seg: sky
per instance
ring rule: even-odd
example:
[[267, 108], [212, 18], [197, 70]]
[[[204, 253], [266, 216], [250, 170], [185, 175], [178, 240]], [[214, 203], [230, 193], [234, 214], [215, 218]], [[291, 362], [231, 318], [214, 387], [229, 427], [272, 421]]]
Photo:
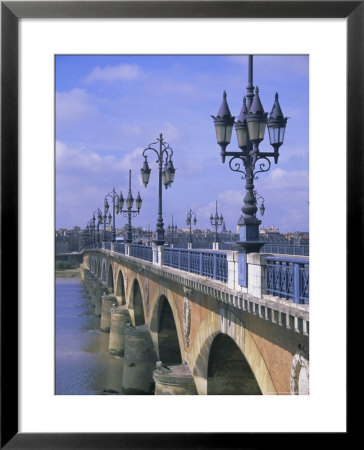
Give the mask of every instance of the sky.
[[[218, 201], [218, 213], [223, 215], [227, 229], [236, 232], [236, 225], [241, 213], [245, 191], [242, 175], [229, 169], [229, 158], [222, 164], [211, 115], [217, 115], [225, 89], [231, 114], [238, 117], [248, 82], [248, 55], [57, 55], [55, 62], [56, 140], [55, 145], [56, 167], [56, 229], [78, 226], [84, 229], [96, 208], [103, 209], [104, 197], [114, 189], [126, 198], [128, 191], [129, 168], [131, 172], [132, 193], [135, 199], [139, 190], [143, 201], [139, 216], [132, 219], [132, 225], [155, 231], [158, 208], [158, 167], [155, 153], [148, 152], [148, 162], [152, 170], [148, 187], [142, 184], [140, 172], [144, 159], [142, 155], [143, 149], [158, 138], [160, 133], [173, 150], [173, 160], [176, 171], [174, 182], [170, 188], [163, 188], [163, 216], [165, 228], [173, 222], [180, 228], [185, 227], [187, 212], [191, 209], [197, 216], [196, 228], [211, 228], [209, 221], [211, 213], [215, 214], [215, 202]], [[283, 113], [288, 119], [284, 143], [280, 150], [278, 165], [273, 162], [269, 172], [258, 174], [254, 184], [256, 191], [264, 198], [265, 212], [263, 218], [256, 212], [264, 227], [276, 227], [282, 232], [309, 231], [309, 58], [305, 55], [254, 55], [253, 60], [253, 85], [259, 87], [260, 99], [266, 112], [270, 113], [277, 91]], [[272, 151], [267, 131], [259, 147], [261, 151]], [[239, 151], [234, 130], [227, 151]], [[116, 227], [120, 228], [127, 222], [125, 217], [116, 215]]]

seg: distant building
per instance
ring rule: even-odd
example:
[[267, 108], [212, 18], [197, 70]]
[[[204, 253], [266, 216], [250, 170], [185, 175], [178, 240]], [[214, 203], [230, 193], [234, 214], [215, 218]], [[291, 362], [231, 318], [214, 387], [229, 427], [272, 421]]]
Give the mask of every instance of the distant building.
[[301, 232], [297, 231], [295, 232], [290, 232], [285, 234], [285, 236], [290, 245], [309, 245], [309, 232]]
[[261, 228], [259, 231], [260, 238], [261, 240], [271, 244], [287, 244], [289, 243], [285, 235], [281, 234], [278, 229], [272, 226], [268, 228]]
[[61, 228], [55, 232], [55, 249], [56, 253], [65, 253], [76, 252], [80, 250], [84, 246], [86, 237], [84, 231], [79, 228], [81, 227], [75, 226], [71, 231], [65, 228]]
[[243, 215], [241, 215], [237, 223], [237, 232], [240, 236], [240, 231], [241, 227], [244, 223], [244, 220]]

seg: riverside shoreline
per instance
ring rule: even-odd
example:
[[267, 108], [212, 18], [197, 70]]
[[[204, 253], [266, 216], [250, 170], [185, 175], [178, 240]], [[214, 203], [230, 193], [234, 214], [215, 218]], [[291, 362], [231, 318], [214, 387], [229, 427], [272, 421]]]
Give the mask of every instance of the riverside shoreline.
[[78, 268], [76, 269], [72, 269], [56, 270], [55, 273], [55, 277], [58, 278], [80, 278], [80, 269]]

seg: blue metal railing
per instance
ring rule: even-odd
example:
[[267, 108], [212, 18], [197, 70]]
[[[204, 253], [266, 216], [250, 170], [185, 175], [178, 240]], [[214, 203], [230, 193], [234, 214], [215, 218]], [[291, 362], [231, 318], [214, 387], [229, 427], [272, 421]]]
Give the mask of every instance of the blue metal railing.
[[116, 252], [120, 253], [125, 254], [125, 243], [115, 243], [114, 246], [114, 252]]
[[88, 250], [98, 249], [102, 248], [102, 243], [100, 242], [101, 243], [96, 243], [84, 245], [83, 249], [86, 250], [90, 249]]
[[227, 262], [227, 257], [226, 253], [214, 251], [207, 251], [187, 249], [164, 247], [164, 265], [204, 276], [225, 282], [227, 281], [227, 275], [228, 271]]
[[280, 244], [272, 244], [266, 243], [268, 244], [264, 244], [260, 251], [261, 252], [280, 254], [294, 255], [299, 256], [309, 256], [309, 245], [302, 245]]
[[266, 289], [268, 294], [270, 294], [290, 300], [296, 303], [307, 304], [309, 303], [309, 260], [305, 259], [277, 257], [266, 257], [267, 265]]
[[153, 260], [152, 249], [152, 247], [150, 246], [138, 244], [131, 244], [130, 247], [130, 255], [134, 257], [139, 258], [146, 260], [151, 261]]

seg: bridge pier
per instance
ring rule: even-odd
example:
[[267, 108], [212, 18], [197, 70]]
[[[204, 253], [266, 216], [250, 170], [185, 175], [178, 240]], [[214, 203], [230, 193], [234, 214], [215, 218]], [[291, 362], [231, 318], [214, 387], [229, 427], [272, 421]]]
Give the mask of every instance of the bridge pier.
[[130, 317], [127, 305], [118, 306], [112, 307], [110, 311], [111, 317], [110, 333], [109, 344], [109, 352], [114, 355], [120, 356], [124, 356], [125, 344], [125, 336], [124, 334], [127, 322], [130, 322]]
[[90, 286], [89, 293], [90, 300], [92, 305], [95, 306], [96, 298], [97, 293], [100, 288], [99, 282], [96, 278], [92, 283]]
[[188, 364], [184, 364], [164, 366], [161, 361], [157, 361], [157, 369], [153, 373], [153, 377], [155, 384], [155, 395], [197, 395], [195, 383]]
[[80, 264], [80, 279], [82, 283], [84, 283], [85, 273], [85, 269], [84, 264]]
[[87, 290], [89, 297], [91, 298], [93, 290], [95, 286], [95, 282], [97, 281], [95, 275], [89, 270], [87, 270], [86, 274], [86, 281], [85, 286]]
[[101, 331], [105, 332], [109, 332], [110, 331], [111, 321], [111, 313], [110, 311], [113, 306], [117, 305], [117, 299], [115, 295], [111, 294], [107, 295], [103, 295], [102, 297], [101, 306], [101, 318], [100, 327]]
[[94, 314], [99, 317], [101, 316], [102, 308], [102, 298], [103, 296], [108, 294], [108, 290], [107, 289], [103, 284], [99, 282], [99, 286], [95, 293], [95, 295], [94, 300], [95, 298], [95, 305], [94, 303], [95, 309]]
[[154, 388], [153, 371], [156, 366], [157, 357], [155, 351], [148, 326], [145, 324], [135, 327], [131, 327], [129, 322], [125, 329], [125, 344], [124, 359], [122, 381], [122, 393], [127, 395], [148, 394], [153, 394]]
[[96, 280], [95, 286], [92, 292], [91, 297], [91, 304], [95, 307], [97, 301], [97, 297], [102, 294], [100, 292], [102, 288], [102, 285], [100, 281], [98, 280]]

